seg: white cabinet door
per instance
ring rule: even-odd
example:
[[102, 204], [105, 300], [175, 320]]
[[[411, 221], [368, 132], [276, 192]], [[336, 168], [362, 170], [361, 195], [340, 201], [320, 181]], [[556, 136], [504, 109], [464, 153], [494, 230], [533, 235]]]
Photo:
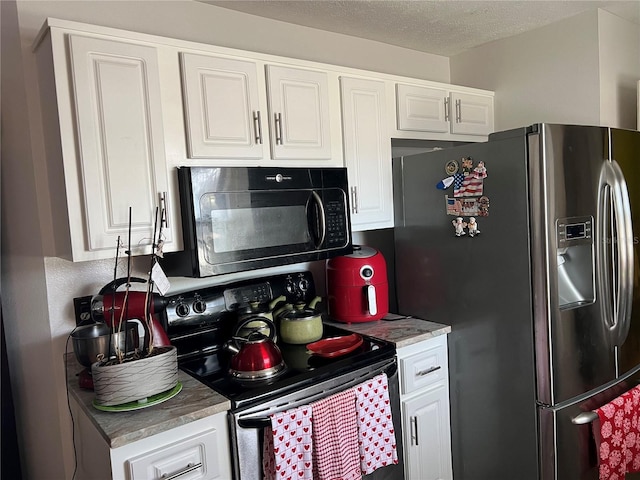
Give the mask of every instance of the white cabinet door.
[[263, 143], [262, 130], [262, 113], [259, 101], [258, 68], [255, 62], [237, 60], [220, 57], [186, 53], [181, 53], [181, 62], [188, 154], [189, 158], [229, 158], [262, 159], [265, 155], [266, 143]]
[[272, 154], [272, 159], [331, 159], [331, 140], [329, 106], [328, 75], [324, 72], [269, 65], [266, 66]]
[[391, 142], [386, 113], [385, 86], [384, 82], [346, 77], [340, 77], [341, 88], [344, 156], [351, 192], [351, 213], [352, 227], [354, 231], [389, 227], [393, 226], [393, 198], [392, 185]]
[[453, 108], [453, 118], [451, 124], [451, 133], [456, 134], [479, 135], [487, 135], [493, 132], [494, 128], [494, 118], [493, 97], [480, 95], [456, 92], [451, 92], [450, 97], [450, 101]]
[[[177, 202], [171, 201], [164, 147], [159, 75], [157, 53], [154, 47], [69, 34], [69, 44], [73, 94], [72, 98], [75, 103], [80, 185], [67, 185], [67, 188], [82, 188], [81, 200], [84, 210], [78, 205], [69, 205], [69, 215], [82, 215], [86, 230], [86, 251], [103, 253], [96, 256], [105, 258], [114, 256], [119, 236], [126, 245], [130, 222], [132, 252], [150, 254], [157, 207], [168, 208]], [[163, 231], [167, 244], [171, 244], [173, 233], [166, 225]], [[65, 168], [73, 168], [76, 159], [65, 159]], [[131, 222], [128, 214], [131, 206]], [[86, 259], [79, 251], [80, 259]]]
[[452, 480], [452, 475], [448, 389], [446, 383], [440, 383], [439, 385], [402, 402], [403, 418], [405, 462], [405, 473], [408, 480]]
[[423, 86], [402, 84], [396, 84], [397, 127], [398, 131], [417, 132], [428, 132], [442, 134], [452, 134], [451, 139], [455, 140], [457, 135], [487, 136], [494, 131], [494, 122], [493, 96], [473, 93], [461, 92]]
[[448, 92], [443, 89], [431, 88], [401, 84], [397, 84], [396, 97], [397, 95], [397, 124], [399, 130], [416, 131], [439, 132], [445, 133], [449, 131], [448, 104]]

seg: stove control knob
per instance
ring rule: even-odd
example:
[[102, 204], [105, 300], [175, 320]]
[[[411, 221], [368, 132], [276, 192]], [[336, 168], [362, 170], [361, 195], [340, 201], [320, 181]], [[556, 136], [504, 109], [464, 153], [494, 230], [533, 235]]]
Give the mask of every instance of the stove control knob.
[[309, 289], [309, 281], [306, 279], [301, 279], [299, 282], [298, 286], [300, 290], [304, 293], [305, 292]]
[[201, 314], [205, 312], [207, 306], [205, 300], [204, 302], [201, 298], [197, 298], [194, 302], [192, 306], [194, 312], [198, 314]]
[[177, 304], [175, 308], [175, 312], [177, 316], [181, 317], [185, 317], [189, 314], [190, 310], [189, 306], [186, 303], [182, 302], [178, 304]]

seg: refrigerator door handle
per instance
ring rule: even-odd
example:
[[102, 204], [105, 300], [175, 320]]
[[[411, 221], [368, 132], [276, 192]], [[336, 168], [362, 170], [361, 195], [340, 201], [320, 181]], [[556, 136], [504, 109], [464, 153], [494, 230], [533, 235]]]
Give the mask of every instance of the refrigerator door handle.
[[571, 421], [574, 424], [579, 425], [583, 425], [591, 423], [599, 418], [597, 413], [593, 411], [586, 411], [588, 412], [583, 412], [572, 418]]
[[616, 320], [611, 282], [609, 273], [614, 267], [610, 259], [614, 256], [613, 243], [609, 244], [608, 239], [609, 227], [612, 221], [612, 207], [613, 185], [615, 181], [615, 175], [611, 166], [610, 162], [603, 162], [599, 178], [598, 199], [596, 219], [596, 239], [595, 243], [597, 267], [599, 273], [596, 277], [597, 288], [602, 319], [609, 331], [613, 333], [616, 327]]
[[633, 295], [633, 233], [629, 195], [625, 177], [619, 165], [615, 160], [611, 160], [611, 164], [614, 175], [613, 202], [613, 210], [615, 215], [617, 256], [618, 261], [617, 272], [617, 285], [615, 315], [618, 332], [617, 345], [621, 345], [627, 338], [630, 326]]

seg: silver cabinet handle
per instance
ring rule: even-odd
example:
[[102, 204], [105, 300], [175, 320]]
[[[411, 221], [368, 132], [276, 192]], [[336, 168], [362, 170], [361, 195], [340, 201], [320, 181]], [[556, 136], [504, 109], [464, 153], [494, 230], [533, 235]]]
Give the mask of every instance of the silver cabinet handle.
[[427, 369], [419, 371], [416, 374], [416, 376], [424, 376], [429, 374], [442, 368], [439, 365], [437, 366], [433, 366]]
[[275, 113], [274, 116], [275, 122], [274, 129], [275, 127], [276, 144], [282, 145], [283, 143], [282, 130], [282, 122], [281, 113]]
[[202, 463], [195, 464], [189, 463], [185, 468], [169, 476], [167, 474], [163, 474], [160, 478], [164, 480], [172, 480], [191, 472], [203, 467]]
[[351, 188], [351, 198], [352, 202], [351, 209], [352, 213], [357, 214], [358, 212], [358, 204], [357, 187], [353, 186]]
[[456, 110], [456, 123], [461, 123], [461, 102], [460, 100], [456, 100], [455, 104]]
[[159, 194], [160, 206], [160, 217], [161, 223], [160, 221], [161, 226], [165, 228], [169, 228], [168, 215], [168, 197], [167, 192], [162, 192]]
[[414, 416], [410, 417], [410, 432], [412, 445], [416, 445], [417, 446], [419, 444], [418, 439], [418, 420], [417, 416]]
[[578, 425], [583, 425], [591, 423], [595, 420], [599, 418], [597, 413], [591, 411], [583, 412], [579, 414], [575, 417], [571, 419], [571, 423]]
[[444, 109], [445, 121], [449, 121], [450, 117], [450, 101], [449, 97], [445, 97], [444, 100]]
[[254, 124], [255, 136], [255, 142], [258, 144], [263, 144], [262, 137], [261, 120], [260, 111], [255, 111], [253, 115]]

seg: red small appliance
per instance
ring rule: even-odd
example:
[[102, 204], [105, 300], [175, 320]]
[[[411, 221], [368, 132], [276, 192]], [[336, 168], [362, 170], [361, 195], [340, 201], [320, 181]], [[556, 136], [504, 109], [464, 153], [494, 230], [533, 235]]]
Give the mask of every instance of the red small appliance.
[[389, 310], [387, 269], [385, 259], [379, 251], [371, 247], [354, 245], [353, 254], [335, 257], [326, 261], [326, 276], [329, 314], [334, 320], [345, 323], [365, 322], [378, 320], [385, 316]]

